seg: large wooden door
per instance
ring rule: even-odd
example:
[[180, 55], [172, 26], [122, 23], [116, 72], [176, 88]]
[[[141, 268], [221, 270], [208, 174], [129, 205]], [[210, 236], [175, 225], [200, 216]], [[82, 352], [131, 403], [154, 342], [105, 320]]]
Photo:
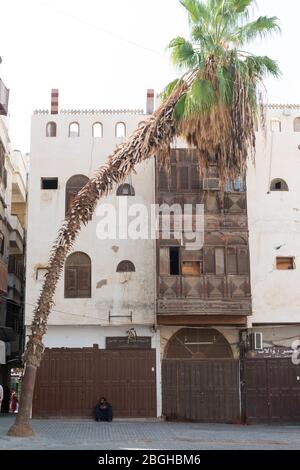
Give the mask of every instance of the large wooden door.
[[245, 363], [245, 387], [246, 409], [246, 420], [248, 424], [287, 424], [300, 423], [300, 365], [295, 366], [290, 358], [260, 358], [258, 359], [247, 359]]
[[211, 359], [207, 360], [179, 359], [166, 359], [163, 362], [162, 373], [163, 413], [167, 419], [185, 420], [203, 422], [211, 422], [236, 423], [240, 422], [239, 365], [239, 361], [232, 359]]
[[127, 350], [121, 351], [90, 349], [47, 349], [38, 372], [33, 405], [33, 417], [89, 417], [93, 416], [94, 407], [99, 397], [104, 396], [112, 403], [115, 417], [156, 417], [156, 363], [155, 350]]
[[216, 422], [233, 423], [240, 422], [240, 386], [239, 361], [234, 359], [230, 345], [221, 333], [213, 329], [198, 329], [184, 328], [176, 333], [168, 342], [162, 367], [162, 379], [163, 413], [167, 419], [186, 420], [204, 422]]

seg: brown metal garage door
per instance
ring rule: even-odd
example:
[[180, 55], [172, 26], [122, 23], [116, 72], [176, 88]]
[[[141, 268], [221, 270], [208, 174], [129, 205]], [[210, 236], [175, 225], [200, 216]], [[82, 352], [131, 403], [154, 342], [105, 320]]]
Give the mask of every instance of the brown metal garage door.
[[96, 403], [99, 396], [104, 396], [112, 403], [115, 417], [156, 417], [156, 367], [155, 350], [140, 350], [120, 351], [89, 349], [51, 349], [46, 351], [38, 373], [33, 405], [33, 417], [91, 417]]
[[265, 423], [272, 424], [285, 424], [300, 423], [300, 366], [293, 365], [291, 359], [284, 359], [278, 358], [274, 359], [266, 358], [260, 359], [247, 359], [245, 363], [245, 376], [246, 420], [248, 424], [261, 424]]
[[239, 361], [232, 359], [215, 359], [201, 360], [179, 359], [167, 359], [163, 360], [162, 373], [163, 414], [169, 419], [210, 422], [237, 423], [240, 421]]

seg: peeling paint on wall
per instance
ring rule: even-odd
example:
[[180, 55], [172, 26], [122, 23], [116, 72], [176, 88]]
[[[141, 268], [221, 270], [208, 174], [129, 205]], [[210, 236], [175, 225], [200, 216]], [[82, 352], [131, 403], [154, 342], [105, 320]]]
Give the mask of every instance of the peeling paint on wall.
[[99, 289], [107, 285], [108, 284], [107, 279], [106, 279], [99, 281], [96, 286], [97, 289]]

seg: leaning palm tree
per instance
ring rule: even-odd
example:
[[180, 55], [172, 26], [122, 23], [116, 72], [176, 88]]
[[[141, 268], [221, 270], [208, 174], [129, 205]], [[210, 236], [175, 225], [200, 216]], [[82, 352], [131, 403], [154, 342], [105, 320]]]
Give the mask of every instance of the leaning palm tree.
[[81, 228], [91, 220], [98, 202], [129, 175], [140, 162], [154, 156], [166, 165], [169, 161], [170, 147], [176, 136], [182, 136], [192, 148], [196, 148], [201, 172], [208, 166], [210, 158], [214, 154], [221, 182], [245, 174], [248, 156], [254, 156], [255, 146], [255, 128], [262, 100], [263, 80], [268, 73], [276, 77], [280, 74], [277, 64], [267, 56], [256, 56], [244, 50], [245, 46], [258, 37], [263, 39], [268, 34], [279, 31], [278, 18], [260, 17], [250, 22], [250, 15], [254, 0], [179, 0], [188, 14], [190, 29], [190, 40], [178, 36], [169, 45], [172, 60], [181, 72], [181, 77], [167, 86], [162, 95], [162, 103], [154, 113], [127, 141], [116, 148], [75, 199], [69, 215], [63, 224], [53, 245], [43, 286], [34, 311], [30, 335], [24, 355], [25, 368], [19, 412], [15, 423], [8, 432], [12, 436], [28, 436], [33, 434], [30, 422], [30, 417], [36, 373], [41, 361], [44, 349], [43, 338], [46, 332], [48, 317], [52, 308], [55, 291], [66, 259]]

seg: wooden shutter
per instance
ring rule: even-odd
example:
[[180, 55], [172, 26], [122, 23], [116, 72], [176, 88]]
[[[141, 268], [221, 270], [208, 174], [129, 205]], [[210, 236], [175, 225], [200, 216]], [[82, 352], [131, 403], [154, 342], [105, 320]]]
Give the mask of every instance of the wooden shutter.
[[77, 269], [73, 267], [67, 267], [65, 273], [65, 297], [69, 298], [72, 297], [72, 298], [77, 296]]
[[168, 185], [166, 171], [164, 168], [161, 168], [159, 174], [159, 189], [162, 190], [168, 190]]
[[215, 251], [216, 272], [216, 275], [221, 275], [225, 274], [225, 263], [224, 248], [216, 248]]
[[189, 168], [186, 166], [179, 168], [179, 179], [180, 177], [179, 186], [180, 190], [188, 190], [189, 188]]
[[159, 271], [160, 276], [165, 275], [170, 275], [170, 258], [169, 251], [170, 251], [168, 247], [162, 247], [164, 248], [160, 248], [159, 255], [159, 265], [160, 273]]
[[175, 191], [177, 190], [177, 169], [176, 165], [171, 165], [171, 173], [170, 190]]
[[239, 248], [238, 253], [238, 266], [239, 274], [243, 274], [244, 275], [249, 274], [249, 256], [247, 248]]
[[78, 269], [78, 297], [83, 297], [87, 298], [90, 297], [91, 293], [91, 289], [90, 268], [89, 266], [79, 266]]
[[237, 268], [236, 249], [234, 248], [228, 248], [227, 251], [227, 274], [231, 274], [233, 275], [237, 274]]
[[191, 189], [193, 190], [197, 190], [201, 189], [200, 186], [201, 182], [200, 181], [200, 177], [198, 165], [192, 165], [191, 168], [191, 173], [192, 171], [191, 178]]
[[204, 251], [204, 273], [209, 274], [215, 274], [215, 252], [214, 248], [205, 248]]

